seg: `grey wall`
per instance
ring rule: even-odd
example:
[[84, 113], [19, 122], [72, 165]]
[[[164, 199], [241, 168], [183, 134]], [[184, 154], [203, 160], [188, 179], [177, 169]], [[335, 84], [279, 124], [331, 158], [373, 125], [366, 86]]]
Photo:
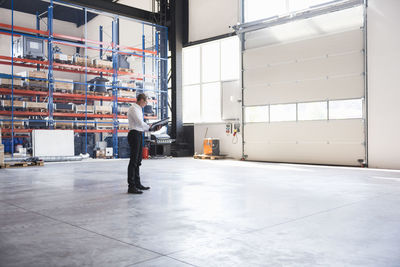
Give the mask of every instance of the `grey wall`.
[[236, 24], [239, 20], [239, 0], [189, 0], [189, 41], [191, 42], [233, 32], [233, 30], [229, 27]]

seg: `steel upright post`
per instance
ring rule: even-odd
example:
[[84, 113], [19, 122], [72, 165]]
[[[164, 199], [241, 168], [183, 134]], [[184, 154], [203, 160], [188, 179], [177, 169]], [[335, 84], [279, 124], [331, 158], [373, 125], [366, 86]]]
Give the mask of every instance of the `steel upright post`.
[[[103, 39], [103, 26], [100, 25], [99, 28], [99, 41], [101, 42], [100, 45], [99, 56], [101, 61], [103, 58], [103, 43], [102, 45]], [[104, 133], [100, 132], [100, 141], [103, 141], [103, 134]], [[103, 77], [103, 72], [100, 72], [100, 77]], [[100, 100], [100, 105], [103, 105], [103, 100]]]
[[89, 153], [88, 152], [87, 145], [88, 147], [88, 141], [87, 122], [87, 92], [88, 88], [87, 73], [87, 58], [88, 60], [87, 49], [87, 10], [88, 9], [84, 8], [85, 20], [85, 154]]
[[[36, 30], [40, 31], [40, 16], [38, 10], [36, 13]], [[40, 64], [37, 64], [37, 71], [40, 71]], [[39, 33], [36, 35], [39, 36]]]
[[113, 68], [113, 79], [112, 83], [113, 105], [113, 153], [115, 158], [118, 158], [118, 54], [118, 27], [119, 27], [117, 18], [114, 18], [112, 25], [112, 46]]
[[49, 95], [48, 100], [49, 122], [49, 129], [53, 129], [54, 125], [53, 112], [53, 94], [54, 88], [53, 67], [53, 0], [50, 0], [50, 4], [48, 8], [48, 21], [47, 25], [48, 29], [48, 79], [48, 85]]
[[14, 48], [13, 44], [14, 38], [13, 40], [14, 34], [14, 1], [12, 0], [11, 5], [11, 18], [12, 22], [11, 31], [12, 29], [11, 36], [11, 46], [12, 50], [11, 65], [11, 113], [11, 153], [12, 159], [14, 156], [14, 101], [14, 59]]

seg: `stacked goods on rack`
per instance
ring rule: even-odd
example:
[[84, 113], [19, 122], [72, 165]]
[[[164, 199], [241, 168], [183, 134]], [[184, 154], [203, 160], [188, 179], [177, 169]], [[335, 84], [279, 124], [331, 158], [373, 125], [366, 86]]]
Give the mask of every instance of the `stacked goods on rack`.
[[94, 129], [96, 124], [95, 125], [96, 121], [94, 120], [87, 120], [87, 124], [86, 124], [85, 120], [80, 120], [82, 121], [77, 120], [75, 123], [75, 127], [78, 129], [85, 129], [87, 125], [87, 129]]
[[7, 100], [1, 100], [1, 106], [3, 110], [11, 110], [13, 106], [14, 110], [16, 110], [20, 111], [24, 110], [25, 106], [25, 102], [24, 101], [20, 101], [14, 100], [15, 101]]
[[54, 109], [56, 112], [73, 113], [75, 109], [74, 108], [75, 105], [72, 103], [57, 103], [54, 105]]
[[118, 119], [119, 123], [119, 127], [117, 127], [121, 130], [129, 130], [129, 128], [128, 119]]
[[118, 109], [118, 114], [125, 115], [127, 115], [127, 113], [129, 109], [129, 107], [125, 106], [119, 106]]
[[[0, 118], [1, 128], [11, 129], [12, 124], [11, 117], [7, 117], [3, 116], [1, 117]], [[25, 119], [21, 118], [14, 118], [14, 123], [13, 121], [14, 128], [20, 129], [24, 128], [24, 121], [21, 121]]]
[[119, 91], [118, 89], [118, 97], [131, 98], [136, 98], [136, 92], [134, 91], [124, 90], [120, 89]]
[[96, 105], [95, 108], [95, 113], [98, 114], [112, 114], [112, 106], [106, 106]]
[[74, 126], [74, 122], [72, 121], [63, 121], [61, 122], [57, 121], [54, 123], [54, 127], [57, 129], [73, 129]]
[[[78, 84], [77, 83], [73, 84], [74, 89], [73, 90], [75, 94], [85, 94], [86, 89], [86, 85], [82, 84]], [[91, 93], [88, 89], [87, 92], [88, 94]]]
[[31, 129], [44, 129], [48, 127], [47, 121], [38, 121], [33, 119], [29, 119], [28, 124], [27, 126]]
[[25, 103], [25, 107], [27, 111], [40, 112], [46, 112], [47, 110], [48, 104], [44, 102], [34, 102], [26, 101]]
[[87, 105], [85, 108], [85, 105], [76, 105], [75, 108], [75, 112], [78, 113], [85, 113], [87, 110], [87, 113], [93, 114], [94, 112], [94, 106], [92, 105]]
[[31, 90], [35, 90], [46, 91], [47, 89], [47, 76], [46, 72], [42, 71], [31, 70], [29, 71], [25, 71], [18, 74], [18, 76], [26, 77], [25, 78], [25, 84], [27, 89]]
[[58, 63], [69, 64], [73, 64], [73, 56], [71, 56], [64, 54], [60, 53], [56, 53], [55, 55], [54, 53], [54, 61]]
[[11, 88], [12, 86], [12, 81], [13, 83], [13, 87], [17, 89], [19, 89], [23, 87], [23, 79], [21, 78], [15, 78], [17, 77], [12, 78], [12, 76], [8, 74], [6, 74], [0, 73], [0, 87], [5, 88]]
[[56, 91], [64, 93], [73, 93], [74, 87], [74, 81], [70, 79], [65, 79], [55, 78], [54, 87], [54, 91]]
[[98, 130], [109, 129], [113, 129], [113, 119], [96, 119], [96, 129]]
[[86, 58], [88, 60], [85, 60], [85, 58], [85, 57], [78, 54], [75, 54], [73, 58], [74, 64], [77, 65], [81, 66], [85, 66], [85, 61], [86, 61], [87, 66], [92, 66], [92, 59], [91, 59], [87, 57]]
[[108, 61], [99, 59], [94, 59], [93, 62], [93, 66], [99, 68], [108, 69], [112, 69], [113, 67], [113, 63], [112, 61]]

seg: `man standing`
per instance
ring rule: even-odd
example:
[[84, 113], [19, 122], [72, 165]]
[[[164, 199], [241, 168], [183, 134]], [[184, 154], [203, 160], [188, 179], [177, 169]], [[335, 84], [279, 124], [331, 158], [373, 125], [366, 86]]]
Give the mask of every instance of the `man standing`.
[[142, 194], [142, 190], [147, 190], [151, 188], [149, 187], [143, 186], [140, 181], [140, 173], [139, 168], [141, 164], [142, 158], [142, 141], [143, 132], [149, 130], [150, 126], [143, 121], [143, 114], [142, 110], [147, 104], [147, 97], [144, 93], [137, 95], [137, 102], [132, 104], [127, 113], [128, 117], [129, 127], [128, 140], [130, 147], [130, 161], [128, 167], [128, 193], [133, 194]]

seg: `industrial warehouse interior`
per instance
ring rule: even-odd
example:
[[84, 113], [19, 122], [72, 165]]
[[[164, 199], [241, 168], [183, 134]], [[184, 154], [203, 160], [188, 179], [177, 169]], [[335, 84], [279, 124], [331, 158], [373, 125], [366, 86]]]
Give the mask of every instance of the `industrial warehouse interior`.
[[400, 87], [397, 79], [400, 75], [400, 37], [397, 33], [400, 25], [400, 0], [217, 0], [1, 0], [0, 8], [0, 266], [200, 266], [400, 266]]

